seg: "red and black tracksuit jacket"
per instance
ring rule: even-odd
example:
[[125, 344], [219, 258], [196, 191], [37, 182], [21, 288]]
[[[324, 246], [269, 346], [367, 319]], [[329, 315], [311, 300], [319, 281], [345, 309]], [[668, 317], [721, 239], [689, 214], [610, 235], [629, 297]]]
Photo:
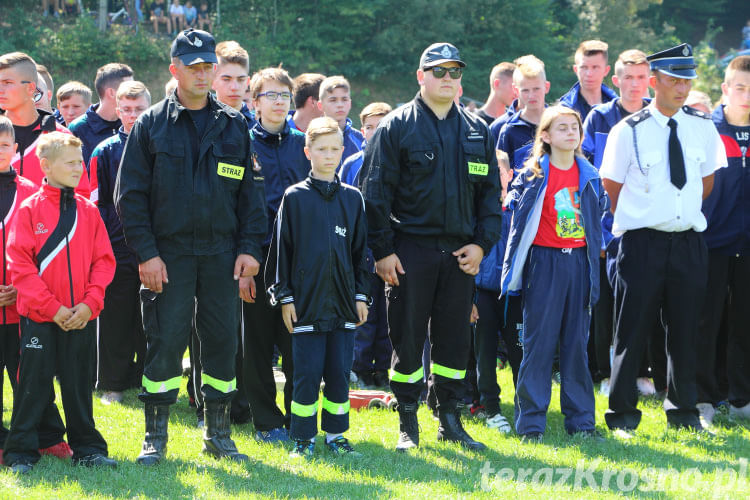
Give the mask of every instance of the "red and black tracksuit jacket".
[[[40, 124], [33, 130], [39, 133], [32, 143], [23, 151], [18, 151], [14, 156], [11, 163], [12, 166], [19, 175], [25, 177], [38, 186], [41, 185], [44, 178], [44, 174], [41, 169], [40, 162], [36, 154], [36, 148], [40, 135], [56, 131], [64, 133], [71, 134], [69, 130], [57, 122], [52, 114], [42, 110], [38, 110], [39, 114], [43, 116]], [[78, 185], [74, 191], [88, 199], [90, 192], [88, 176], [82, 175]]]
[[[19, 208], [23, 201], [38, 191], [38, 187], [29, 180], [17, 175], [15, 171], [11, 168], [9, 172], [0, 172], [0, 218], [0, 230], [2, 234], [3, 252], [2, 261], [3, 265], [2, 272], [2, 285], [8, 285], [12, 284], [9, 267], [7, 245], [10, 228]], [[1, 307], [0, 324], [5, 325], [18, 323], [19, 321], [16, 304]]]
[[92, 320], [98, 316], [103, 307], [106, 288], [113, 279], [116, 265], [106, 229], [95, 205], [69, 188], [63, 189], [54, 188], [45, 183], [37, 192], [22, 203], [11, 226], [7, 247], [12, 282], [18, 290], [17, 309], [19, 314], [36, 322], [51, 322], [62, 304], [68, 307], [84, 302], [92, 311]]

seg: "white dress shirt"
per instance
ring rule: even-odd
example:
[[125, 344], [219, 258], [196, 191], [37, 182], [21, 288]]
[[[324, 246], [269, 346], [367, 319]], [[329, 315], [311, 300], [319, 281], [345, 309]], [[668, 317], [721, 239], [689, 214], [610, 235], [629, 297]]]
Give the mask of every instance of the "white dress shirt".
[[706, 219], [701, 211], [703, 189], [702, 178], [710, 175], [717, 169], [727, 166], [726, 155], [723, 144], [709, 115], [699, 116], [687, 113], [682, 108], [672, 117], [677, 123], [677, 132], [682, 148], [686, 173], [686, 184], [679, 190], [670, 182], [670, 172], [668, 146], [670, 130], [667, 123], [670, 118], [660, 113], [653, 102], [647, 108], [624, 119], [612, 128], [607, 141], [600, 171], [601, 177], [623, 184], [614, 215], [613, 234], [618, 237], [628, 230], [648, 228], [666, 232], [678, 232], [692, 229], [699, 232], [705, 231], [707, 224]]

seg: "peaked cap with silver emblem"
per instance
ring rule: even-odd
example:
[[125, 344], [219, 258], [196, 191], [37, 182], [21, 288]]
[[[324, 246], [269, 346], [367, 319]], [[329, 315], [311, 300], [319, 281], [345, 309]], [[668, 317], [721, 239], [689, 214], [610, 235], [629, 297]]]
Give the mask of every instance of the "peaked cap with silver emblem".
[[217, 63], [215, 51], [215, 41], [212, 35], [205, 31], [190, 28], [179, 33], [172, 43], [171, 50], [171, 57], [177, 57], [187, 66], [200, 63]]
[[445, 62], [449, 62], [453, 61], [457, 63], [462, 67], [467, 66], [460, 58], [458, 49], [452, 44], [445, 42], [439, 42], [431, 45], [425, 49], [420, 58], [420, 69], [426, 69], [431, 68]]
[[650, 69], [659, 71], [667, 75], [684, 79], [693, 79], [697, 78], [696, 67], [692, 52], [692, 47], [688, 44], [684, 43], [677, 46], [647, 56], [647, 60], [650, 64]]

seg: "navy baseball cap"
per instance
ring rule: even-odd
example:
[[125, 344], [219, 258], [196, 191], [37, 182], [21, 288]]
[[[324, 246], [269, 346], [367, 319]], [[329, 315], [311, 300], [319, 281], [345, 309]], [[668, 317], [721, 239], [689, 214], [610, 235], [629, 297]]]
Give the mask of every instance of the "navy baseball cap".
[[217, 63], [215, 51], [215, 41], [212, 35], [205, 31], [190, 28], [179, 33], [172, 43], [171, 50], [171, 57], [177, 57], [187, 66], [200, 63]]
[[693, 57], [692, 48], [689, 44], [685, 43], [647, 56], [647, 60], [650, 64], [651, 71], [659, 71], [667, 75], [678, 78], [687, 79], [693, 79], [697, 78], [696, 65]]
[[445, 42], [439, 42], [431, 45], [425, 49], [420, 58], [420, 69], [426, 69], [431, 68], [445, 62], [449, 62], [453, 61], [459, 64], [460, 67], [465, 67], [466, 65], [460, 58], [458, 49], [452, 44]]

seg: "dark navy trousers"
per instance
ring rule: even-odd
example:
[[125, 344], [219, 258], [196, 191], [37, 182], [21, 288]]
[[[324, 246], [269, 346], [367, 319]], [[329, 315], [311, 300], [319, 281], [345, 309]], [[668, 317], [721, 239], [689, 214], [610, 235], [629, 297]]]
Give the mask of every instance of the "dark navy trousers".
[[321, 379], [325, 384], [322, 401], [321, 429], [328, 433], [335, 434], [344, 433], [349, 427], [349, 375], [352, 363], [354, 331], [343, 329], [330, 332], [321, 332], [293, 334], [291, 343], [294, 369], [293, 395], [291, 405], [291, 418], [290, 437], [296, 440], [311, 440], [317, 433], [317, 423], [318, 401]]
[[593, 430], [595, 421], [595, 404], [592, 379], [588, 368], [587, 347], [590, 319], [589, 296], [590, 285], [586, 248], [566, 249], [533, 246], [529, 253], [523, 275], [523, 329], [522, 334], [523, 356], [517, 382], [515, 426], [518, 434], [544, 433], [546, 425], [546, 415], [551, 395], [551, 378], [553, 361], [559, 344], [559, 360], [561, 377], [560, 398], [561, 410], [565, 417], [564, 427], [568, 433]]
[[377, 275], [373, 274], [371, 292], [373, 302], [370, 308], [367, 321], [357, 328], [354, 339], [354, 352], [353, 371], [360, 373], [367, 373], [375, 371], [387, 371], [390, 367], [392, 349], [388, 333], [387, 314], [384, 283]]

